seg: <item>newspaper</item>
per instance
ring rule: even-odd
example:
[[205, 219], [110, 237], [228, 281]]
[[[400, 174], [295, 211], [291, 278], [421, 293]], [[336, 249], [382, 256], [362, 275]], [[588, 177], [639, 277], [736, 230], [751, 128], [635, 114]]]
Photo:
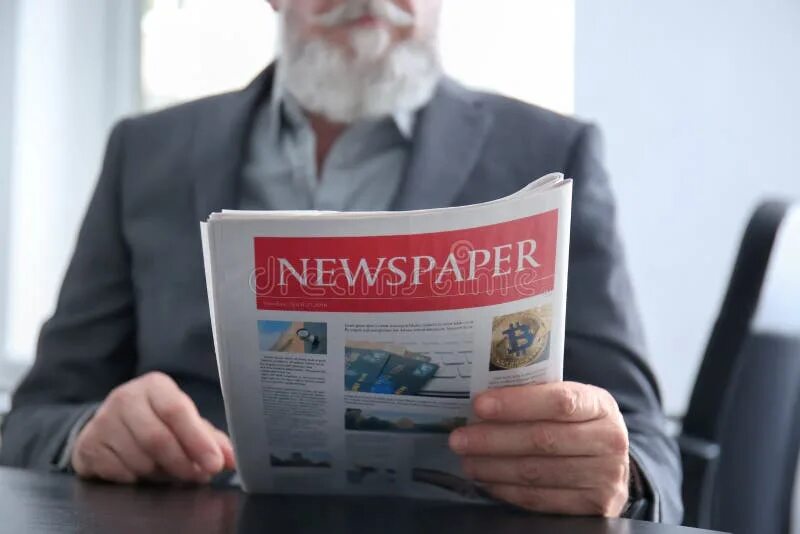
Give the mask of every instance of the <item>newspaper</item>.
[[463, 478], [458, 457], [448, 449], [449, 432], [472, 421], [471, 398], [485, 389], [562, 380], [564, 331], [572, 183], [559, 174], [544, 176], [513, 195], [487, 203], [462, 207], [399, 212], [223, 211], [212, 215], [202, 228], [206, 274], [216, 353], [228, 423], [244, 490], [262, 493], [379, 494], [438, 499], [481, 499], [483, 493]]

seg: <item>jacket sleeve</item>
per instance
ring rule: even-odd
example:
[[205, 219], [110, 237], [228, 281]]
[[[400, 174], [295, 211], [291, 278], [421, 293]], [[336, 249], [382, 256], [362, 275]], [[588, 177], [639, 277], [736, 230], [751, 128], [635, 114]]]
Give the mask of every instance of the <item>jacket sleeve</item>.
[[613, 395], [621, 408], [629, 433], [631, 459], [635, 461], [650, 490], [649, 520], [679, 524], [682, 516], [681, 491], [681, 470], [677, 445], [669, 435], [655, 378], [643, 358], [644, 350], [643, 336], [616, 224], [615, 205], [609, 181], [602, 164], [599, 131], [593, 126], [585, 126], [575, 140], [570, 153], [567, 175], [574, 179], [565, 348], [565, 379], [601, 386]]
[[100, 177], [81, 228], [74, 253], [65, 276], [54, 313], [41, 330], [34, 364], [13, 395], [11, 411], [3, 421], [0, 464], [32, 468], [49, 468], [55, 463], [74, 425], [115, 387], [133, 376], [136, 364], [134, 296], [130, 271], [130, 258], [121, 227], [120, 186], [124, 155], [125, 122], [114, 127], [109, 140]]

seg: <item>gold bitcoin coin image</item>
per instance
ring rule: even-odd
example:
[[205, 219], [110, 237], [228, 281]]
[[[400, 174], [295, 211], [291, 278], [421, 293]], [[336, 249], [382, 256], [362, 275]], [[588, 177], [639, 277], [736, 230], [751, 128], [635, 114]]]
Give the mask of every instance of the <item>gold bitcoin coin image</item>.
[[546, 350], [549, 339], [551, 320], [551, 311], [549, 305], [537, 308], [495, 317], [493, 323], [490, 365], [490, 370], [494, 371], [525, 367], [546, 359]]

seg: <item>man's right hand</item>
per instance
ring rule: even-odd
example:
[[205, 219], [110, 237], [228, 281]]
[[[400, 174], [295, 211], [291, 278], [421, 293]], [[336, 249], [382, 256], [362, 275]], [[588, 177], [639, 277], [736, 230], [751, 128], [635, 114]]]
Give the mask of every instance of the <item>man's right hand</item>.
[[172, 379], [163, 373], [152, 372], [130, 381], [113, 390], [78, 435], [71, 456], [72, 467], [80, 477], [97, 478], [120, 483], [131, 483], [141, 480], [171, 480], [185, 482], [207, 483], [214, 474], [224, 469], [232, 469], [235, 465], [233, 450], [228, 436], [200, 416], [194, 403], [177, 385]]

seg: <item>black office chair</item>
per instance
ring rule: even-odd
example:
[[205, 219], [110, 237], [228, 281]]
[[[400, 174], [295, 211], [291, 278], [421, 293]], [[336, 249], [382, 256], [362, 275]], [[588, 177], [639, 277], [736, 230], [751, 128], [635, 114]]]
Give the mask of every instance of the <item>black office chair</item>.
[[[766, 202], [755, 211], [745, 232], [724, 302], [713, 330], [697, 377], [679, 439], [684, 470], [683, 494], [686, 513], [683, 524], [743, 534], [787, 534], [791, 528], [792, 502], [800, 444], [800, 326], [786, 327], [774, 322], [800, 322], [800, 212], [781, 202]], [[792, 266], [784, 265], [788, 261], [797, 263]], [[787, 307], [785, 299], [794, 299]]]

